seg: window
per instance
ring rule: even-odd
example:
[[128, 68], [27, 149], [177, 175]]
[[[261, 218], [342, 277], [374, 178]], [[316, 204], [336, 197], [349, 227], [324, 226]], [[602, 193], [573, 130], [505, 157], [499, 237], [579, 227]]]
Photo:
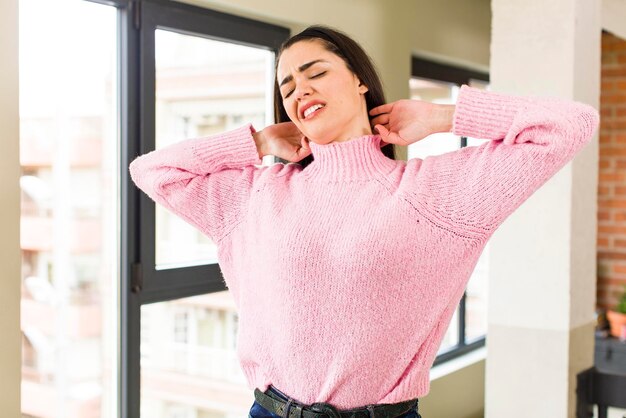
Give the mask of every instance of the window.
[[[489, 244], [487, 244], [472, 274], [465, 292], [456, 310], [437, 354], [434, 366], [485, 344], [487, 325], [487, 262], [489, 251]], [[411, 98], [441, 104], [454, 104], [462, 84], [488, 90], [489, 74], [434, 62], [413, 56], [412, 63], [412, 77], [409, 82]], [[451, 133], [437, 133], [408, 146], [408, 158], [424, 158], [430, 155], [438, 155], [468, 146], [477, 146], [487, 140], [481, 139], [458, 137]]]

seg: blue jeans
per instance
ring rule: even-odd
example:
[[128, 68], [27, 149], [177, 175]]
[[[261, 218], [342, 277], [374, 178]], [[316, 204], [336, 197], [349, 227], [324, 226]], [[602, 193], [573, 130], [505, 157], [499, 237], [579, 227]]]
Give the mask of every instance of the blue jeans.
[[[272, 413], [264, 408], [255, 400], [249, 412], [249, 418], [283, 418], [280, 416]], [[395, 418], [422, 418], [418, 411], [418, 404], [407, 412]], [[288, 400], [288, 397], [274, 387], [270, 385], [268, 390], [277, 395], [282, 399], [286, 401]]]

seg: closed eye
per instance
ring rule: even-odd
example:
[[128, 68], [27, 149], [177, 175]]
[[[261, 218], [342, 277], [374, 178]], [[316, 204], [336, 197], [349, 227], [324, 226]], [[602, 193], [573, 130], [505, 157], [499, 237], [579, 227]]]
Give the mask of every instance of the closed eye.
[[[312, 78], [317, 78], [325, 74], [327, 72], [325, 71], [324, 71], [320, 73], [311, 77]], [[287, 98], [292, 94], [294, 90], [292, 90], [284, 97], [285, 99]]]

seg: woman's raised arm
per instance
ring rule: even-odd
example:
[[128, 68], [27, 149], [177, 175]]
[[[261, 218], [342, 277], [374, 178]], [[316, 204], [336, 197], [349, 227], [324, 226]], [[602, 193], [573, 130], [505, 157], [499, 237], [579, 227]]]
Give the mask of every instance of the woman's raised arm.
[[255, 128], [250, 123], [226, 132], [204, 137], [187, 139], [160, 149], [149, 152], [134, 159], [128, 167], [133, 182], [154, 201], [162, 205], [197, 228], [217, 243], [234, 228], [246, 206], [252, 190], [264, 167], [254, 167], [262, 163], [260, 146]]
[[520, 96], [482, 90], [463, 85], [460, 90], [453, 116], [452, 132], [457, 135], [491, 140], [478, 146], [467, 147], [440, 155], [408, 160], [398, 191], [431, 221], [477, 236], [488, 236], [517, 208], [571, 160], [591, 139], [599, 123], [599, 115], [596, 109], [584, 103], [550, 97]]

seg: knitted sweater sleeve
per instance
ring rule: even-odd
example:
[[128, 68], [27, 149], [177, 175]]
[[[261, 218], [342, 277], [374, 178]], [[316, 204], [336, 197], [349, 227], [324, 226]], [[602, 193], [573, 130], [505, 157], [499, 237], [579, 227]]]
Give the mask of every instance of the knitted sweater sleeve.
[[599, 123], [599, 115], [596, 109], [584, 103], [549, 97], [520, 96], [482, 90], [462, 84], [455, 108], [452, 132], [457, 135], [491, 140], [477, 146], [467, 147], [440, 155], [408, 160], [401, 184], [402, 191], [409, 202], [433, 222], [447, 228], [480, 237], [489, 236], [507, 217], [574, 157], [591, 139]]
[[255, 183], [263, 169], [254, 165], [262, 163], [252, 135], [255, 131], [251, 123], [226, 132], [204, 137], [190, 138], [144, 154], [134, 159], [129, 166], [130, 175], [135, 184], [153, 200], [188, 222], [217, 243], [236, 226], [247, 203]]

